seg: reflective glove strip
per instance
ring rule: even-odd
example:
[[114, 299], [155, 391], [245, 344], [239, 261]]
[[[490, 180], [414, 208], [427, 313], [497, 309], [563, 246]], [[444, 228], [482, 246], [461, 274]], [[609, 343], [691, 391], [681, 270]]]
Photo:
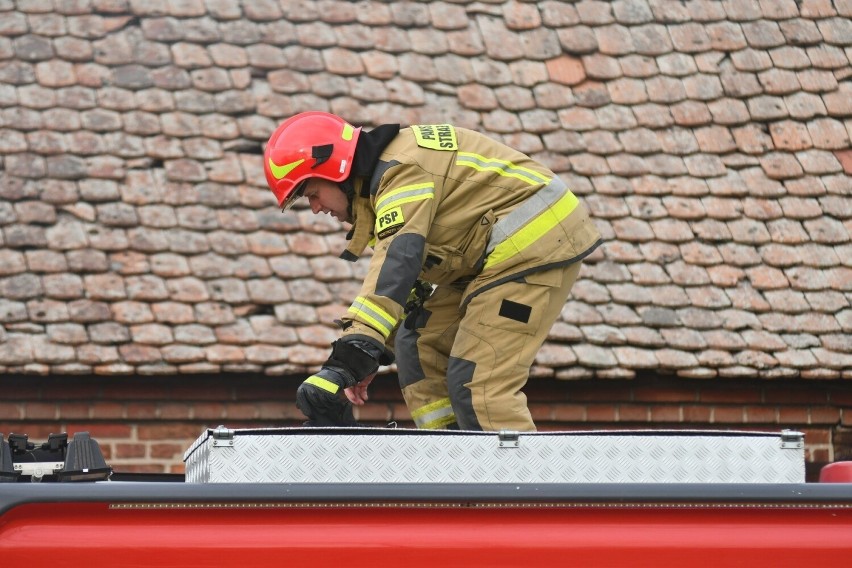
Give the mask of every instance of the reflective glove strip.
[[397, 321], [379, 306], [362, 297], [357, 297], [348, 310], [353, 316], [361, 318], [382, 334], [385, 339], [388, 338], [396, 325]]
[[318, 388], [326, 391], [332, 394], [337, 394], [340, 388], [340, 386], [335, 383], [323, 378], [316, 375], [313, 375], [304, 381], [305, 384], [309, 384]]
[[412, 417], [417, 427], [421, 429], [439, 429], [443, 427], [456, 422], [456, 418], [449, 398], [444, 398], [421, 407], [411, 412]]
[[486, 269], [503, 262], [522, 252], [566, 219], [580, 203], [577, 198], [560, 180], [556, 179], [531, 197], [505, 218], [495, 224], [492, 231], [491, 240], [486, 249], [487, 256], [484, 267]]

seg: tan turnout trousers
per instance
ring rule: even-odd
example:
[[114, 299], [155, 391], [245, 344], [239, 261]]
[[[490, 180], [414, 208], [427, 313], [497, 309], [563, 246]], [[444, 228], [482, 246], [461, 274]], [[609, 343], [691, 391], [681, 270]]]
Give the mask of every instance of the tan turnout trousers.
[[464, 310], [460, 311], [463, 292], [448, 286], [439, 286], [424, 305], [423, 325], [413, 330], [402, 328], [397, 332], [396, 345], [400, 382], [406, 403], [418, 428], [446, 428], [455, 425], [464, 430], [500, 430], [535, 431], [535, 426], [522, 391], [535, 357], [562, 309], [579, 272], [581, 263], [577, 263], [528, 275], [520, 281], [507, 282], [476, 295]]

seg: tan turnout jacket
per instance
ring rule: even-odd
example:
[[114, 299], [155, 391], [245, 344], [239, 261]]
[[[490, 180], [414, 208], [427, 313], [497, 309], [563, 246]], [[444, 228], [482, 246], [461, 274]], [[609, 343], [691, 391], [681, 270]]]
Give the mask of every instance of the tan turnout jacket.
[[438, 286], [452, 285], [464, 291], [462, 307], [478, 292], [529, 273], [576, 262], [591, 253], [600, 243], [600, 236], [577, 198], [555, 174], [529, 157], [476, 132], [448, 125], [416, 125], [402, 129], [397, 137], [386, 147], [371, 178], [356, 182], [351, 242], [342, 256], [354, 261], [370, 243], [375, 249], [360, 294], [348, 310], [344, 334], [359, 334], [386, 345], [404, 314], [404, 304], [417, 278]]

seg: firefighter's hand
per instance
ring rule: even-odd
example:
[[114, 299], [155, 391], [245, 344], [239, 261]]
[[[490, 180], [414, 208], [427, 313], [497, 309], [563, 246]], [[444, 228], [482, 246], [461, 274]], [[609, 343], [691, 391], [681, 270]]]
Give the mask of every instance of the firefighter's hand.
[[352, 405], [339, 394], [342, 386], [335, 378], [328, 379], [314, 375], [306, 380], [298, 387], [296, 405], [308, 418], [307, 426], [357, 426], [352, 411]]
[[352, 404], [360, 406], [365, 404], [369, 397], [368, 394], [368, 387], [369, 385], [376, 375], [376, 373], [372, 373], [354, 386], [346, 388], [344, 392], [347, 398]]

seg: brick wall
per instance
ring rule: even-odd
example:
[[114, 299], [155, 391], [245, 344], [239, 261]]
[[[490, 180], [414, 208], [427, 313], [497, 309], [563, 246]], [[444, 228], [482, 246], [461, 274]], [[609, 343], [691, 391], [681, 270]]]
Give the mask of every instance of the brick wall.
[[[88, 431], [98, 440], [110, 465], [118, 472], [183, 472], [182, 452], [208, 427], [224, 424], [231, 428], [299, 425], [304, 418], [294, 406], [294, 391], [301, 377], [199, 375], [174, 377], [26, 376], [5, 377], [0, 407], [0, 433], [27, 433], [32, 441], [44, 441], [50, 433]], [[808, 479], [814, 481], [822, 464], [852, 458], [852, 385], [833, 381], [700, 381], [645, 375], [632, 380], [584, 381], [532, 380], [526, 390], [533, 415], [541, 430], [672, 428], [763, 430], [796, 429], [805, 432]], [[392, 375], [378, 376], [371, 391], [371, 403], [357, 415], [360, 421], [378, 425], [395, 420], [401, 427], [413, 427]]]

